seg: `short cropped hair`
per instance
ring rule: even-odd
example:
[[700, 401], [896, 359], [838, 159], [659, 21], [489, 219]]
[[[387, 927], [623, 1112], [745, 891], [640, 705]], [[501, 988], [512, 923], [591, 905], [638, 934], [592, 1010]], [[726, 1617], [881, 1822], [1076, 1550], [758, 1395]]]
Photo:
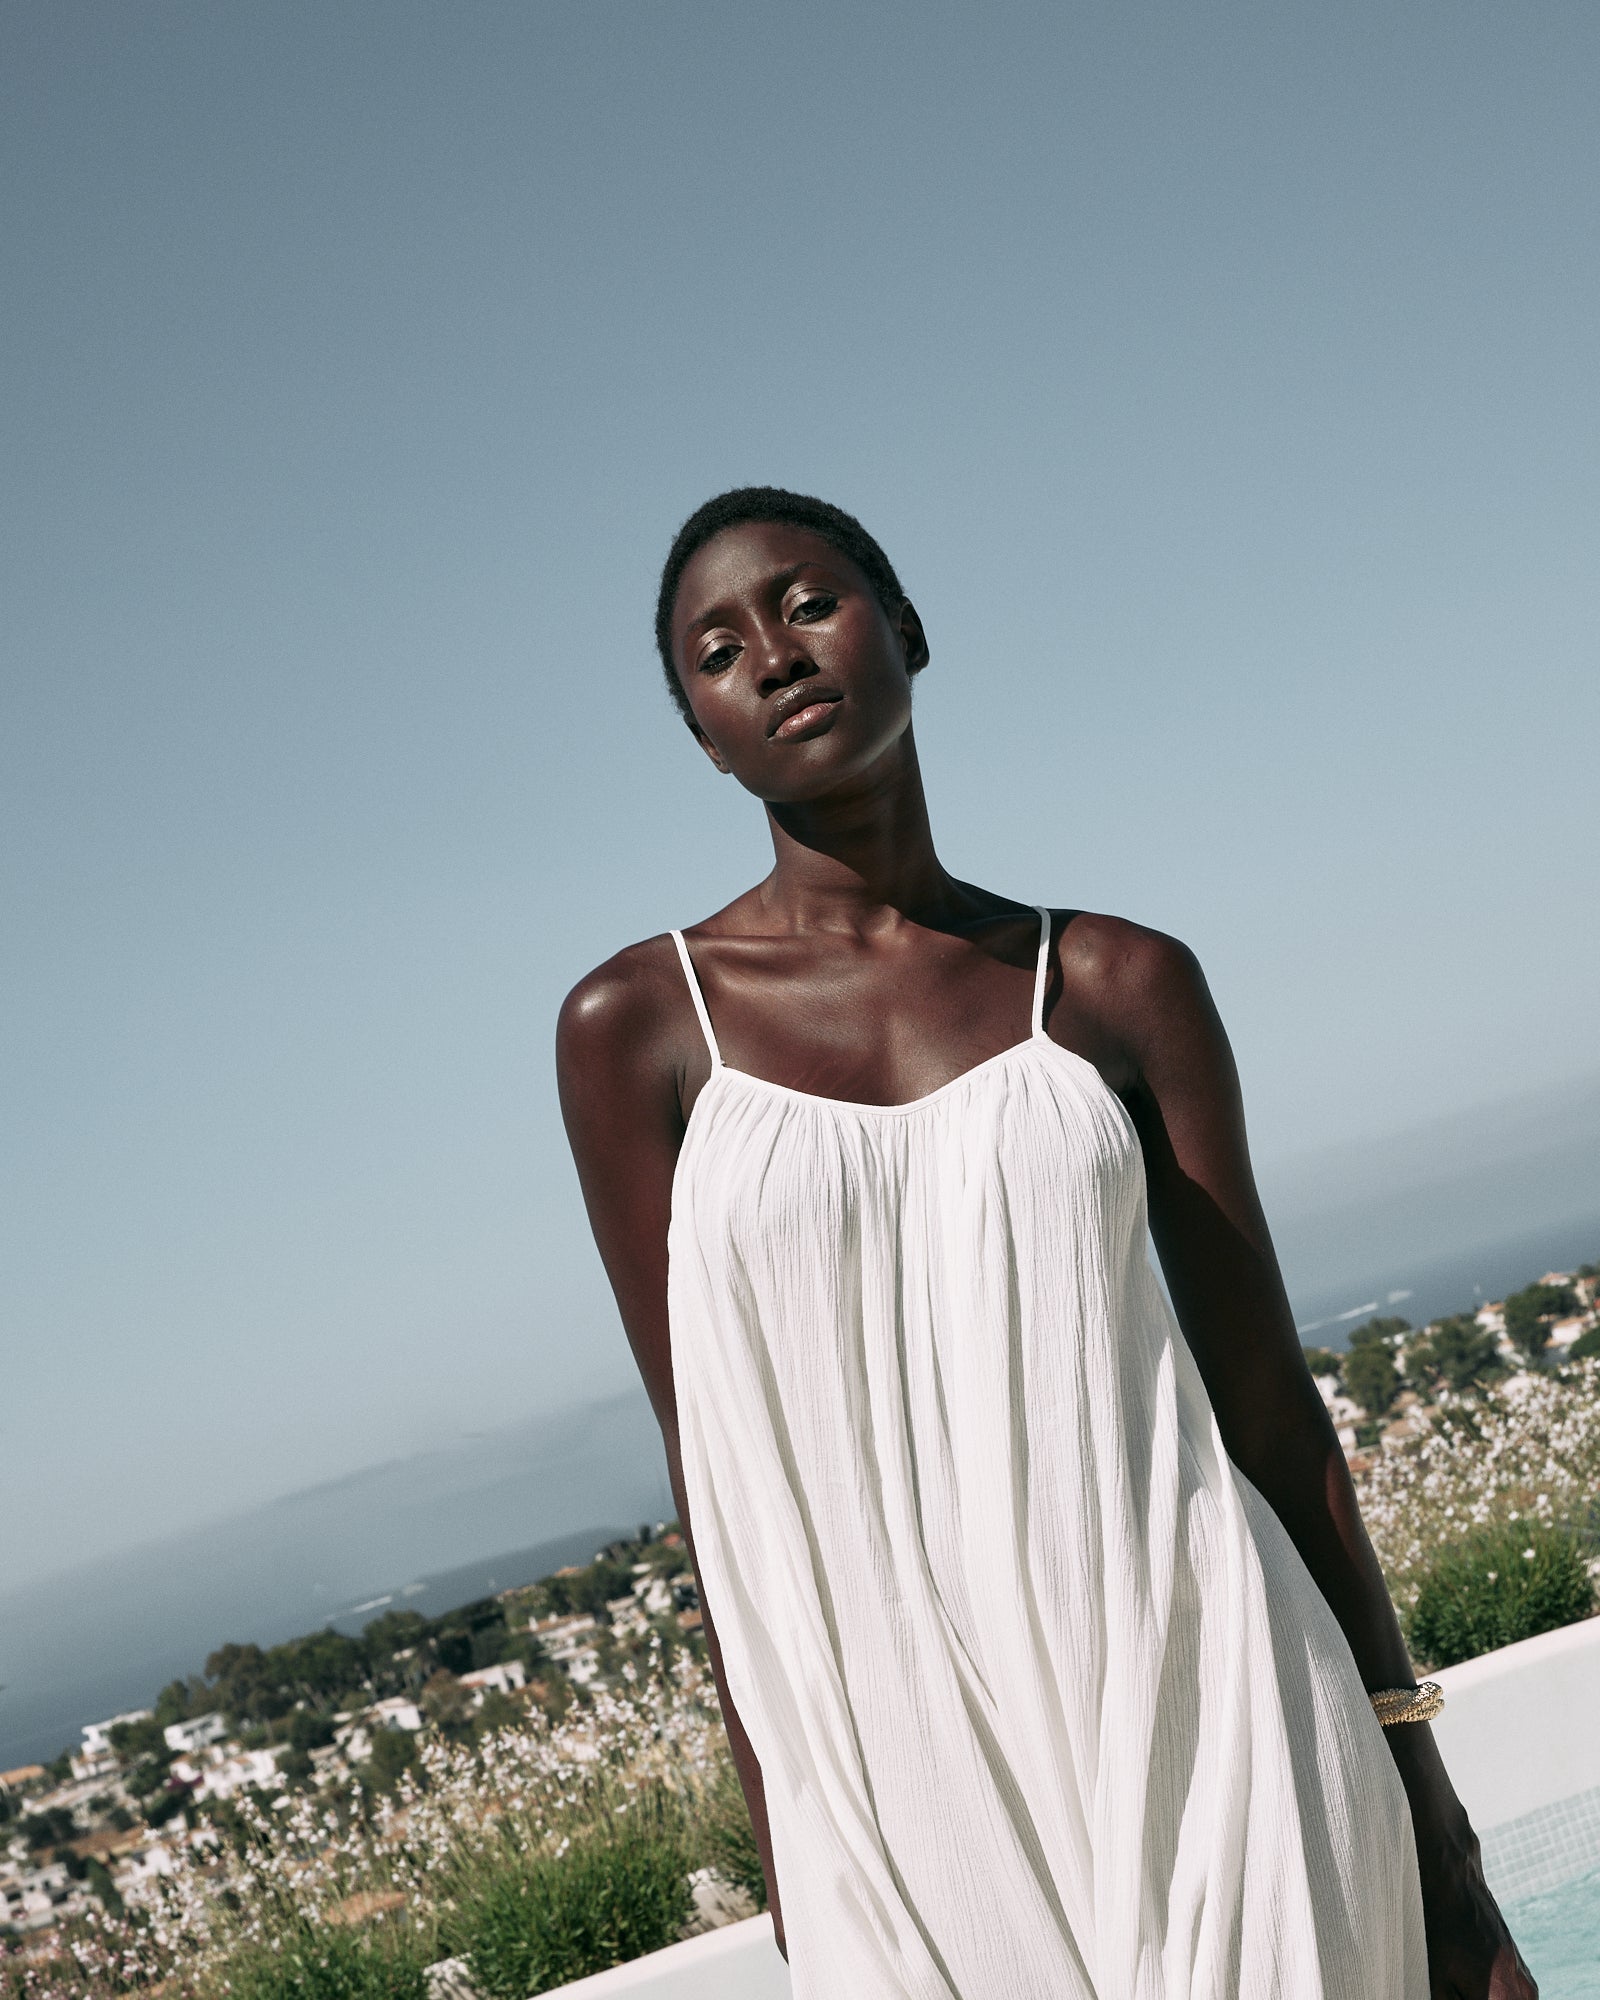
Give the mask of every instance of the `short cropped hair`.
[[696, 552], [724, 529], [749, 523], [779, 522], [813, 532], [858, 565], [890, 618], [897, 616], [907, 597], [892, 565], [880, 545], [854, 516], [820, 499], [767, 485], [731, 489], [703, 503], [679, 528], [663, 566], [658, 593], [655, 624], [656, 641], [671, 696], [686, 721], [693, 722], [690, 704], [672, 658], [670, 623], [683, 571]]

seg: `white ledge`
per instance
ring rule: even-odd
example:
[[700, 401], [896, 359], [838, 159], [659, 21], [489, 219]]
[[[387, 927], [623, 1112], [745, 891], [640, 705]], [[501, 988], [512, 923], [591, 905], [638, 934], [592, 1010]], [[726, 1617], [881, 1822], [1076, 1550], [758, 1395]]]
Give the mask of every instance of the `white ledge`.
[[788, 1970], [774, 1943], [770, 1914], [764, 1913], [671, 1946], [645, 1957], [591, 1976], [559, 1989], [568, 2000], [607, 2000], [614, 1995], [649, 1995], [651, 2000], [789, 2000], [791, 1990]]
[[1600, 1786], [1600, 1730], [1593, 1721], [1600, 1713], [1600, 1617], [1593, 1617], [1434, 1673], [1445, 1693], [1447, 1706], [1432, 1726], [1451, 1779], [1479, 1832]]

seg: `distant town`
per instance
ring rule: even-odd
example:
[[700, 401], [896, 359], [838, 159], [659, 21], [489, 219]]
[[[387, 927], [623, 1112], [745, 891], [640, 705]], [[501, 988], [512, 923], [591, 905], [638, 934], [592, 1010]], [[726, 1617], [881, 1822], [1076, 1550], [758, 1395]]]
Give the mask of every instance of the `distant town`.
[[1346, 1352], [1306, 1346], [1304, 1352], [1353, 1469], [1365, 1469], [1375, 1451], [1413, 1437], [1439, 1393], [1489, 1386], [1517, 1372], [1600, 1355], [1600, 1265], [1585, 1263], [1572, 1272], [1552, 1271], [1502, 1300], [1416, 1328], [1399, 1316], [1377, 1316], [1352, 1330]]
[[[506, 1728], [559, 1719], [635, 1673], [646, 1656], [705, 1655], [697, 1585], [677, 1526], [662, 1522], [599, 1550], [592, 1561], [431, 1617], [391, 1607], [354, 1637], [329, 1629], [269, 1647], [229, 1642], [211, 1654], [202, 1673], [169, 1683], [147, 1707], [84, 1725], [80, 1742], [53, 1760], [0, 1773], [0, 1934], [19, 1942], [98, 1906], [118, 1915], [154, 1898], [161, 1879], [238, 1840], [247, 1801], [277, 1812], [308, 1793], [390, 1795], [408, 1778], [421, 1783], [422, 1747], [430, 1738], [470, 1745]], [[1600, 1267], [1588, 1263], [1571, 1272], [1551, 1272], [1500, 1302], [1414, 1328], [1401, 1318], [1378, 1316], [1352, 1331], [1348, 1350], [1305, 1349], [1347, 1458], [1358, 1473], [1423, 1429], [1441, 1399], [1600, 1354]]]
[[535, 1709], [555, 1720], [650, 1650], [704, 1652], [697, 1585], [677, 1526], [664, 1522], [600, 1550], [591, 1562], [430, 1618], [403, 1609], [387, 1611], [353, 1638], [330, 1629], [267, 1648], [231, 1642], [210, 1655], [202, 1674], [168, 1684], [152, 1705], [83, 1726], [80, 1743], [49, 1762], [0, 1772], [0, 1936], [42, 1932], [98, 1904], [117, 1912], [149, 1900], [159, 1879], [233, 1835], [240, 1799], [249, 1794], [281, 1804], [305, 1789], [346, 1790], [355, 1781], [381, 1794], [419, 1767], [419, 1744], [430, 1735], [465, 1743], [528, 1721]]

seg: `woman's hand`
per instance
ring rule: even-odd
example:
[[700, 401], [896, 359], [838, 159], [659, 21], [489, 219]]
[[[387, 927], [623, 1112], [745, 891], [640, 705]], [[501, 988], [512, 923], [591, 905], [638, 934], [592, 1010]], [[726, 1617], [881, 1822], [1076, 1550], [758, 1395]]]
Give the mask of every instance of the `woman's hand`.
[[1432, 2000], [1537, 2000], [1537, 1985], [1516, 1948], [1483, 1875], [1478, 1842], [1458, 1805], [1443, 1824], [1417, 1824], [1417, 1844]]

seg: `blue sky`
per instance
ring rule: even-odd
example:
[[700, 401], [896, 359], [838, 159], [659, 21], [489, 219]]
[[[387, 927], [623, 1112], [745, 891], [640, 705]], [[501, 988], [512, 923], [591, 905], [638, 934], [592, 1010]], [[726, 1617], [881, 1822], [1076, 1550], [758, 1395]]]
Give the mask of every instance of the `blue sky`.
[[888, 547], [932, 635], [917, 724], [946, 862], [1016, 896], [1112, 908], [1184, 935], [1205, 960], [1240, 1052], [1259, 1157], [1271, 1163], [1591, 1071], [1600, 1001], [1595, 759], [1600, 603], [1600, 19], [1589, 6], [980, 6], [101, 4], [14, 0], [0, 19], [4, 381], [0, 1311], [0, 1581], [9, 1582], [296, 1485], [618, 1386], [630, 1365], [584, 1230], [555, 1116], [549, 1041], [560, 994], [619, 943], [704, 914], [766, 865], [759, 811], [695, 755], [657, 682], [649, 629], [655, 571], [674, 526], [710, 490], [753, 479], [817, 490], [860, 513]]

